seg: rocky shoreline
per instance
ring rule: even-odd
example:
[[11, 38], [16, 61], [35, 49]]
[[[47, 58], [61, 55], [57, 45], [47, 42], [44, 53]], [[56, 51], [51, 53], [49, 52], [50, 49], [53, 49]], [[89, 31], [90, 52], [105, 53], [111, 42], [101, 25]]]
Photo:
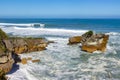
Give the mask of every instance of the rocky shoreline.
[[[14, 62], [17, 63], [15, 62], [20, 62], [22, 61], [19, 56], [19, 54], [32, 52], [37, 51], [47, 50], [46, 49], [47, 46], [50, 42], [43, 38], [30, 38], [14, 37], [9, 37], [5, 32], [0, 29], [0, 80], [6, 80], [5, 74], [9, 72], [10, 71], [12, 67]], [[32, 62], [37, 62], [41, 60], [39, 60], [32, 60]]]
[[[39, 62], [41, 61], [38, 59], [33, 60], [32, 57], [24, 58], [21, 59], [19, 56], [19, 54], [28, 53], [38, 51], [46, 50], [46, 46], [47, 47], [49, 43], [54, 43], [54, 41], [49, 41], [44, 38], [34, 38], [28, 37], [30, 38], [14, 37], [9, 37], [5, 32], [0, 29], [0, 80], [6, 80], [5, 74], [9, 72], [10, 72], [11, 68], [12, 68], [14, 63], [21, 62], [23, 64], [27, 64], [27, 61], [31, 61], [32, 63]], [[98, 51], [105, 52], [107, 43], [109, 38], [109, 36], [104, 34], [96, 34], [91, 31], [89, 31], [80, 36], [76, 36], [72, 37], [69, 38], [69, 42], [68, 45], [71, 45], [79, 43], [81, 44], [81, 50], [84, 51], [91, 53], [95, 52], [93, 51]]]

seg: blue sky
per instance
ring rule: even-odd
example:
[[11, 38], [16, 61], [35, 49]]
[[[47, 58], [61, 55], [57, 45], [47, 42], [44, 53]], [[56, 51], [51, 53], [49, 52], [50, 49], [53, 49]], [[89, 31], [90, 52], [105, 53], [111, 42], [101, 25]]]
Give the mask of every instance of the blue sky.
[[120, 18], [120, 0], [0, 0], [0, 18], [9, 17], [17, 17], [22, 18], [27, 17], [36, 18]]

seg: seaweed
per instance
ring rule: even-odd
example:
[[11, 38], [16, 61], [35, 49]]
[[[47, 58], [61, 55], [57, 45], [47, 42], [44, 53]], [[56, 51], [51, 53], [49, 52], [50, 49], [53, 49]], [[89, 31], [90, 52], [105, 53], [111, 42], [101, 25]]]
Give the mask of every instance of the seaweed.
[[0, 40], [4, 39], [8, 39], [9, 37], [1, 28], [0, 30]]

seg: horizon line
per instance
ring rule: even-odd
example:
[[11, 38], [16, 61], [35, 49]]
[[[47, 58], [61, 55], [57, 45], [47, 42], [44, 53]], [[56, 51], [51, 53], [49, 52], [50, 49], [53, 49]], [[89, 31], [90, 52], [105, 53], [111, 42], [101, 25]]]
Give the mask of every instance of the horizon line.
[[102, 18], [104, 17], [100, 18], [101, 17], [95, 18], [68, 18], [58, 17], [54, 18], [56, 17], [50, 18], [46, 18], [48, 17], [43, 18], [37, 17], [24, 17], [26, 18], [22, 17], [7, 17], [9, 18], [5, 17], [0, 17], [0, 19], [120, 19], [120, 17], [116, 18], [117, 17], [110, 18], [112, 17], [108, 17]]

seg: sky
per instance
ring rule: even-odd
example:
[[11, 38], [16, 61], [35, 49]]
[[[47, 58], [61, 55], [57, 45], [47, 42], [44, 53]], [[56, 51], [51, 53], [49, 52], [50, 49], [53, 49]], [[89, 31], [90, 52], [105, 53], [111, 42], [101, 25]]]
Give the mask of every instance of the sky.
[[120, 0], [0, 0], [0, 18], [120, 18]]

